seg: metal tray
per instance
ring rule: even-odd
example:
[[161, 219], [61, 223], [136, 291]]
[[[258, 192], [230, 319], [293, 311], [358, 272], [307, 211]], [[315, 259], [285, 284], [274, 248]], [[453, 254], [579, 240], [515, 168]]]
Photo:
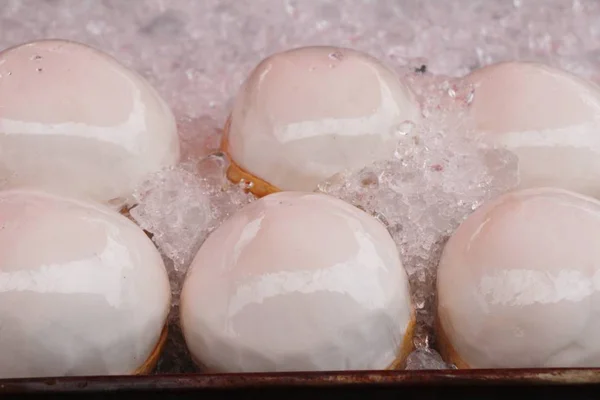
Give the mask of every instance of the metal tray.
[[469, 398], [485, 400], [510, 396], [525, 396], [529, 400], [533, 398], [570, 400], [575, 399], [600, 399], [600, 369], [537, 369], [521, 370], [508, 370], [383, 371], [363, 372], [290, 373], [264, 374], [202, 374], [86, 377], [32, 379], [0, 380], [0, 398], [50, 397], [87, 398], [157, 399], [182, 398], [209, 399], [224, 398], [263, 398], [267, 396], [276, 396], [281, 399], [292, 397], [313, 399], [326, 397], [368, 399], [390, 398], [405, 399], [441, 399], [450, 400], [454, 396], [461, 399]]

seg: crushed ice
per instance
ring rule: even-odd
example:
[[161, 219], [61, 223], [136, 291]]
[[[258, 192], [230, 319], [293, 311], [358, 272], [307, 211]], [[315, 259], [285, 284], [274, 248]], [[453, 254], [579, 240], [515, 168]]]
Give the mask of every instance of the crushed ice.
[[222, 153], [213, 153], [197, 161], [189, 161], [155, 174], [139, 188], [136, 194], [137, 205], [130, 210], [131, 217], [144, 229], [153, 235], [153, 239], [164, 255], [173, 261], [175, 270], [183, 270], [188, 265], [206, 236], [233, 212], [253, 199], [252, 195], [246, 193], [243, 186], [231, 184], [225, 176], [228, 161]]

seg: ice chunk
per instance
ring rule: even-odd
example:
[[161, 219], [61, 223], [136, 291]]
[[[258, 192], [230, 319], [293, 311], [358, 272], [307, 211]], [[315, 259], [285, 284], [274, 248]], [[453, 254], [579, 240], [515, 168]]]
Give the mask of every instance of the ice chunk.
[[407, 358], [406, 363], [406, 370], [429, 370], [450, 369], [454, 369], [455, 367], [451, 365], [444, 362], [441, 357], [435, 350], [425, 349], [417, 349], [410, 354]]
[[137, 192], [136, 197], [138, 204], [130, 210], [131, 217], [144, 229], [152, 234], [154, 241], [165, 256], [173, 261], [173, 267], [177, 272], [184, 271], [206, 236], [233, 212], [253, 199], [252, 195], [245, 193], [244, 188], [230, 183], [226, 178], [227, 159], [220, 153], [214, 153], [198, 161], [190, 161], [160, 172], [151, 177]]

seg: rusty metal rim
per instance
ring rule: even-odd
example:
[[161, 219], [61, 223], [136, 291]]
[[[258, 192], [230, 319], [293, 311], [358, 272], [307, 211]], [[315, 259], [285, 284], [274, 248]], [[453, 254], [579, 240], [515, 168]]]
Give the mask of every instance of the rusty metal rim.
[[510, 370], [451, 370], [429, 371], [396, 371], [332, 372], [234, 374], [201, 374], [126, 376], [80, 377], [0, 380], [0, 393], [18, 393], [79, 392], [157, 390], [214, 389], [239, 389], [261, 387], [336, 387], [354, 385], [380, 386], [387, 385], [407, 386], [412, 385], [517, 385], [521, 384], [532, 385], [573, 385], [600, 384], [600, 369], [512, 369]]

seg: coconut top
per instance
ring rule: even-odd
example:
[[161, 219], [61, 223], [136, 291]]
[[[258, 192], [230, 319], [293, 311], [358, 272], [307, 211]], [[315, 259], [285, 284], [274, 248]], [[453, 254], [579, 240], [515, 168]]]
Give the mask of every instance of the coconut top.
[[0, 318], [2, 322], [0, 378], [130, 374], [146, 361], [158, 341], [170, 307], [170, 289], [167, 274], [160, 255], [144, 232], [128, 219], [102, 206], [36, 191], [15, 191], [0, 191]]
[[342, 201], [326, 195], [295, 192], [280, 192], [265, 197], [245, 207], [211, 234], [199, 251], [191, 266], [183, 288], [181, 300], [181, 321], [187, 344], [195, 358], [211, 370], [229, 372], [364, 369], [381, 369], [391, 365], [399, 351], [411, 317], [411, 309], [407, 276], [392, 238], [380, 222], [362, 211]]
[[275, 54], [261, 62], [250, 75], [237, 95], [231, 116], [226, 149], [236, 163], [250, 173], [283, 190], [313, 191], [319, 182], [347, 168], [359, 168], [377, 160], [391, 158], [398, 142], [403, 124], [407, 121], [414, 123], [420, 120], [420, 109], [411, 90], [395, 72], [373, 57], [357, 51], [334, 47], [318, 46], [301, 48]]
[[442, 327], [459, 356], [472, 368], [571, 367], [600, 367], [600, 326], [598, 319], [600, 284], [600, 201], [564, 190], [551, 188], [539, 188], [514, 192], [500, 197], [482, 206], [461, 225], [447, 243], [439, 265], [438, 278], [439, 315]]
[[108, 55], [82, 44], [59, 40], [43, 40], [11, 48], [0, 53], [0, 175], [5, 189], [33, 186], [52, 191], [120, 206], [130, 201], [134, 190], [148, 174], [177, 163], [179, 156], [179, 144], [174, 116], [166, 104], [146, 80]]

